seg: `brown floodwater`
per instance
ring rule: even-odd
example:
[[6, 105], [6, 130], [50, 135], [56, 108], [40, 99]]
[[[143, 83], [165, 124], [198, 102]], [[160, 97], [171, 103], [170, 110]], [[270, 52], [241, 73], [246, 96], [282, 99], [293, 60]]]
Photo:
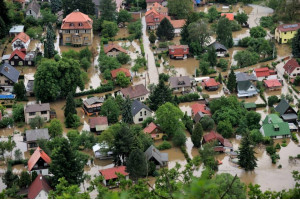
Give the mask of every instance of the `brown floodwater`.
[[[181, 76], [179, 75], [186, 76], [195, 76], [196, 69], [199, 68], [199, 60], [197, 60], [194, 58], [191, 57], [183, 60], [179, 60], [167, 58], [165, 62], [172, 67], [173, 65], [176, 72], [176, 76]], [[168, 73], [168, 72], [163, 66], [163, 64], [161, 64], [161, 65], [158, 69], [160, 73]]]

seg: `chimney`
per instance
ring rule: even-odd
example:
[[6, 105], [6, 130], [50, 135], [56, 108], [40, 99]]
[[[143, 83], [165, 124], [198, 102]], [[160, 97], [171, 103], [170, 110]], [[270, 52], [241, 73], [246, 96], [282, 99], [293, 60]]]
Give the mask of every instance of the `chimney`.
[[42, 180], [42, 174], [40, 177], [40, 180]]

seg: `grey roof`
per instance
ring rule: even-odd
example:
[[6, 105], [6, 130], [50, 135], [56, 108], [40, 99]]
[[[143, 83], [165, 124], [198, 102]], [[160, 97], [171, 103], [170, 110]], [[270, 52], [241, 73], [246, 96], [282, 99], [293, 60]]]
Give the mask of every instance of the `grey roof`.
[[244, 90], [245, 91], [249, 89], [252, 85], [253, 84], [249, 81], [239, 81], [238, 83], [237, 81], [237, 86], [238, 90]]
[[131, 110], [133, 116], [134, 116], [143, 108], [144, 108], [149, 111], [152, 112], [150, 108], [141, 102], [137, 100], [133, 100]]
[[2, 61], [5, 60], [9, 60], [9, 59], [11, 55], [12, 54], [6, 54], [8, 55], [3, 55], [2, 57]]
[[237, 82], [242, 81], [249, 81], [247, 80], [252, 81], [257, 81], [257, 79], [255, 75], [253, 74], [249, 75], [249, 74], [242, 72], [238, 72], [240, 73], [236, 73], [236, 80]]
[[282, 119], [286, 121], [291, 120], [297, 120], [298, 118], [297, 114], [293, 113], [288, 113], [290, 114], [284, 114], [280, 117], [284, 118]]
[[17, 25], [13, 26], [10, 30], [9, 33], [19, 33], [24, 31], [24, 25]]
[[44, 139], [49, 140], [50, 138], [50, 136], [48, 132], [48, 128], [43, 128], [45, 129], [40, 129], [26, 130], [26, 140], [27, 142], [32, 141], [36, 141], [40, 139]]
[[279, 115], [282, 115], [287, 111], [290, 106], [288, 102], [284, 99], [281, 99], [280, 103], [275, 107], [275, 110], [279, 113], [281, 114]]
[[204, 116], [204, 114], [200, 111], [196, 113], [193, 119], [195, 122], [196, 123], [198, 123]]
[[106, 100], [102, 97], [94, 97], [90, 98], [84, 101], [86, 103], [89, 105], [92, 105], [96, 103], [102, 103]]
[[50, 104], [48, 103], [41, 103], [43, 104], [38, 104], [26, 105], [25, 109], [25, 113], [32, 112], [37, 112], [46, 111], [50, 111]]
[[27, 53], [25, 57], [25, 60], [28, 61], [33, 61], [36, 56], [36, 53], [33, 51], [31, 51]]
[[37, 0], [34, 0], [30, 2], [26, 10], [26, 12], [30, 10], [31, 10], [37, 14], [38, 14], [40, 10], [40, 5], [35, 1]]
[[220, 43], [216, 41], [215, 42], [209, 45], [209, 47], [213, 46], [215, 49], [216, 50], [221, 49], [225, 51], [227, 51], [227, 48], [223, 45]]
[[156, 148], [152, 145], [145, 151], [145, 153], [146, 159], [149, 160], [153, 157], [153, 158], [159, 162], [161, 166], [163, 166], [163, 162], [168, 162], [168, 153], [162, 153]]
[[0, 66], [0, 74], [4, 75], [6, 77], [15, 83], [18, 81], [20, 73], [18, 70], [9, 64], [7, 63], [5, 63]]
[[92, 1], [95, 5], [95, 6], [99, 7], [100, 5], [100, 0], [92, 0]]
[[179, 77], [170, 77], [170, 87], [171, 89], [181, 87], [187, 87], [191, 86], [191, 80], [189, 76], [181, 76]]

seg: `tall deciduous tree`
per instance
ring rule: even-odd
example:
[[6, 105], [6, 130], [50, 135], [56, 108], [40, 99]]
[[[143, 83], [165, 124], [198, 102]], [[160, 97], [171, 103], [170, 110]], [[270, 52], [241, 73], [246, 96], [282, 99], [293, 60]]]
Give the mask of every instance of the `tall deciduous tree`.
[[266, 36], [267, 34], [266, 30], [264, 30], [264, 28], [260, 26], [257, 26], [250, 29], [250, 36], [254, 38], [262, 38]]
[[29, 123], [32, 130], [33, 129], [38, 128], [42, 128], [44, 124], [44, 119], [42, 117], [38, 116], [34, 117], [36, 118], [31, 119]]
[[116, 21], [117, 17], [116, 8], [116, 1], [112, 0], [100, 0], [100, 7], [101, 17], [103, 20], [112, 21]]
[[49, 24], [47, 28], [46, 40], [45, 42], [44, 53], [44, 57], [49, 58], [53, 58], [55, 54], [54, 40], [55, 36], [53, 29], [51, 24]]
[[24, 105], [20, 103], [18, 104], [13, 105], [12, 113], [14, 121], [17, 122], [23, 122], [25, 121], [24, 114]]
[[66, 99], [66, 103], [64, 111], [64, 116], [67, 117], [69, 113], [70, 114], [77, 114], [75, 102], [73, 96], [74, 95], [70, 92], [67, 97]]
[[237, 85], [236, 80], [236, 76], [233, 70], [231, 70], [231, 71], [228, 78], [227, 88], [228, 88], [230, 92], [234, 92], [236, 89], [236, 83]]
[[132, 124], [133, 122], [133, 118], [131, 109], [132, 105], [132, 102], [129, 97], [126, 97], [124, 104], [122, 106], [122, 121], [125, 123]]
[[248, 19], [248, 15], [246, 13], [242, 12], [238, 12], [235, 17], [236, 21], [238, 21], [239, 24], [246, 24]]
[[130, 22], [132, 18], [131, 14], [126, 10], [120, 10], [119, 14], [118, 12], [117, 22], [120, 23]]
[[212, 23], [213, 22], [217, 19], [219, 14], [215, 6], [212, 6], [212, 7], [208, 9], [208, 14], [209, 22]]
[[189, 13], [191, 13], [193, 10], [193, 1], [191, 0], [168, 0], [168, 2], [167, 7], [168, 5], [170, 15], [174, 16], [178, 19], [186, 19]]
[[199, 148], [201, 146], [201, 142], [203, 135], [203, 129], [201, 123], [197, 123], [194, 128], [191, 138], [192, 141], [195, 147]]
[[25, 86], [23, 81], [22, 80], [20, 81], [19, 82], [14, 84], [13, 91], [15, 93], [16, 97], [17, 100], [21, 101], [26, 99], [26, 91]]
[[165, 84], [161, 79], [159, 82], [159, 83], [150, 94], [149, 99], [150, 100], [149, 105], [150, 108], [155, 111], [155, 110], [159, 109], [157, 108], [167, 102], [173, 102], [173, 98], [171, 89], [167, 86]]
[[146, 175], [148, 170], [147, 169], [147, 161], [144, 152], [139, 149], [135, 149], [130, 153], [129, 158], [127, 164], [126, 171], [128, 171], [131, 177], [135, 180]]
[[299, 58], [300, 58], [300, 29], [298, 29], [297, 33], [294, 37], [292, 41], [292, 53], [294, 57]]
[[166, 18], [164, 18], [160, 23], [157, 29], [156, 34], [159, 38], [161, 40], [171, 40], [173, 39], [175, 35], [174, 32], [174, 28], [170, 21]]
[[247, 171], [250, 170], [254, 170], [255, 167], [257, 167], [257, 162], [256, 164], [257, 159], [254, 154], [255, 154], [254, 147], [252, 146], [249, 134], [248, 132], [247, 135], [246, 133], [242, 139], [241, 144], [241, 145], [239, 148], [239, 152], [238, 156], [239, 162], [238, 160], [239, 165]]
[[22, 188], [26, 188], [30, 186], [31, 182], [31, 175], [26, 171], [22, 171], [20, 176], [19, 183], [19, 187]]
[[116, 102], [115, 101], [112, 97], [109, 97], [103, 104], [101, 108], [101, 115], [107, 116], [109, 124], [110, 123], [114, 123], [118, 122], [118, 118], [120, 114], [120, 109]]
[[49, 132], [49, 135], [53, 138], [58, 136], [62, 136], [63, 131], [62, 122], [61, 124], [60, 120], [56, 119], [52, 119], [48, 128]]
[[8, 187], [6, 188], [11, 188], [13, 185], [18, 183], [18, 176], [14, 174], [13, 173], [11, 169], [8, 169], [4, 174], [2, 177], [2, 179], [3, 183]]
[[216, 32], [217, 36], [216, 40], [227, 47], [227, 48], [231, 48], [233, 45], [232, 31], [230, 22], [227, 18], [223, 17], [221, 17], [218, 22], [217, 27], [217, 28]]
[[127, 87], [130, 83], [130, 79], [128, 76], [127, 78], [124, 72], [119, 72], [117, 75], [116, 80], [116, 84], [123, 88]]

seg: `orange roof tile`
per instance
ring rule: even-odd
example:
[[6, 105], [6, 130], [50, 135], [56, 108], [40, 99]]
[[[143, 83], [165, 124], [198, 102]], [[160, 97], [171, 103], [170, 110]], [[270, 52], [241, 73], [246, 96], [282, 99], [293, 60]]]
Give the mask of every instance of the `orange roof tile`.
[[210, 78], [206, 80], [204, 80], [203, 84], [208, 87], [212, 87], [220, 85], [220, 83], [215, 81], [215, 79], [214, 78]]
[[131, 73], [130, 73], [129, 69], [123, 68], [117, 68], [119, 69], [112, 70], [111, 73], [113, 79], [116, 78], [119, 72], [124, 72], [126, 76], [127, 77], [131, 77]]
[[171, 20], [171, 24], [173, 25], [174, 29], [181, 28], [185, 25], [186, 21], [184, 20]]
[[102, 170], [99, 170], [99, 171], [104, 178], [105, 180], [109, 180], [117, 178], [117, 173], [124, 174], [122, 175], [126, 176], [130, 174], [126, 172], [126, 166], [120, 166], [116, 167]]
[[24, 42], [25, 44], [30, 38], [26, 33], [22, 32], [20, 33], [16, 36], [15, 37], [12, 41], [12, 43], [18, 39]]
[[234, 14], [232, 13], [221, 13], [221, 17], [222, 16], [226, 15], [224, 16], [231, 21], [234, 20]]
[[31, 171], [34, 166], [41, 157], [46, 163], [50, 164], [51, 163], [51, 159], [39, 146], [32, 155], [28, 161], [28, 171]]
[[14, 51], [13, 51], [9, 59], [10, 61], [15, 55], [19, 56], [22, 60], [26, 60], [25, 59], [26, 54], [21, 51], [17, 49]]
[[117, 44], [109, 44], [105, 46], [104, 47], [104, 51], [106, 54], [113, 49], [115, 49], [124, 53], [127, 53], [125, 49], [124, 49], [120, 46]]
[[148, 133], [149, 134], [153, 132], [156, 128], [160, 128], [154, 123], [152, 122], [146, 127], [145, 127], [143, 131], [145, 132], [143, 133]]
[[210, 115], [211, 113], [209, 112], [211, 111], [206, 109], [206, 105], [204, 104], [194, 103], [196, 104], [191, 105], [191, 108], [194, 114], [194, 115], [200, 111], [205, 114], [206, 114]]
[[275, 87], [279, 87], [283, 85], [278, 81], [280, 80], [274, 79], [270, 79], [268, 80], [264, 80], [265, 85], [269, 88]]
[[[61, 29], [92, 29], [93, 20], [87, 15], [81, 12], [77, 11], [73, 11], [73, 12], [66, 16], [65, 20], [64, 18], [61, 27]], [[80, 25], [81, 23], [81, 27]]]

